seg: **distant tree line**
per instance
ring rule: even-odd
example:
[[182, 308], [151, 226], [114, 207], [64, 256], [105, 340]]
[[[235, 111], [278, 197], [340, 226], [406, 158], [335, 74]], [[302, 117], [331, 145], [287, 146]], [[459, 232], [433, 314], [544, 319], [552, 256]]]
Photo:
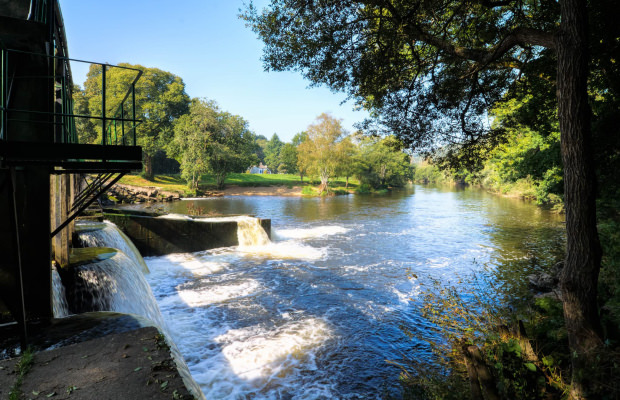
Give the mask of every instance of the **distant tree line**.
[[[123, 66], [141, 70], [143, 74], [136, 88], [136, 116], [140, 121], [136, 132], [137, 144], [143, 148], [143, 176], [151, 181], [156, 173], [179, 173], [192, 189], [197, 189], [203, 175], [208, 174], [214, 176], [218, 189], [223, 187], [227, 174], [245, 172], [253, 165], [263, 163], [274, 173], [299, 174], [301, 182], [308, 174], [320, 180], [319, 192], [330, 192], [329, 182], [336, 176], [345, 178], [347, 188], [350, 177], [356, 177], [367, 190], [403, 185], [411, 179], [410, 157], [404, 152], [403, 144], [393, 136], [382, 137], [366, 137], [360, 132], [350, 135], [343, 129], [340, 120], [323, 113], [303, 132], [297, 133], [289, 143], [283, 142], [275, 132], [269, 140], [263, 135], [256, 135], [250, 131], [248, 122], [240, 116], [221, 110], [215, 101], [204, 99], [190, 99], [186, 92], [183, 80], [172, 73], [139, 65], [119, 64]], [[90, 70], [83, 88], [74, 87], [75, 111], [78, 115], [102, 116], [102, 68], [95, 64]], [[135, 70], [109, 67], [106, 72], [106, 117], [114, 116], [135, 75]], [[80, 143], [102, 143], [102, 124], [96, 119], [76, 118]]]

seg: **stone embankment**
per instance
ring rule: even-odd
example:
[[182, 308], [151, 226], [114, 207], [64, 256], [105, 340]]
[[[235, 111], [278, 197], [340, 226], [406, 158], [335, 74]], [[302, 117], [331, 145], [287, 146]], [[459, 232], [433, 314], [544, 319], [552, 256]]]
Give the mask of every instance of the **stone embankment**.
[[144, 187], [121, 184], [115, 184], [107, 193], [109, 203], [122, 204], [134, 204], [136, 203], [170, 201], [178, 200], [182, 197], [180, 193], [173, 191], [166, 191], [156, 187]]

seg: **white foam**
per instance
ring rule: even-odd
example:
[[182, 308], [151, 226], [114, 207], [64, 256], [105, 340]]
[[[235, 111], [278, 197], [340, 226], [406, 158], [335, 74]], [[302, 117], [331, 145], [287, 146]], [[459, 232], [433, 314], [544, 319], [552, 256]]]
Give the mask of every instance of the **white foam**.
[[320, 226], [312, 228], [283, 229], [273, 230], [275, 238], [282, 239], [300, 239], [317, 238], [346, 233], [351, 230], [342, 226], [332, 225]]
[[260, 257], [283, 260], [283, 259], [318, 260], [324, 258], [326, 254], [326, 248], [316, 248], [292, 241], [288, 241], [284, 242], [278, 242], [257, 246], [239, 246], [236, 251], [240, 254], [247, 257]]
[[232, 370], [237, 376], [250, 380], [275, 376], [281, 379], [290, 373], [303, 362], [305, 369], [316, 369], [312, 357], [317, 348], [331, 337], [331, 330], [323, 319], [310, 318], [300, 321], [291, 322], [270, 331], [265, 331], [258, 327], [253, 327], [229, 330], [226, 334], [214, 338], [216, 342], [225, 344], [222, 352], [226, 358]]
[[235, 299], [248, 296], [260, 290], [261, 286], [259, 282], [255, 280], [246, 280], [244, 281], [226, 285], [213, 285], [198, 291], [194, 289], [182, 290], [178, 290], [179, 297], [190, 307], [199, 307], [216, 303], [224, 302], [231, 299]]

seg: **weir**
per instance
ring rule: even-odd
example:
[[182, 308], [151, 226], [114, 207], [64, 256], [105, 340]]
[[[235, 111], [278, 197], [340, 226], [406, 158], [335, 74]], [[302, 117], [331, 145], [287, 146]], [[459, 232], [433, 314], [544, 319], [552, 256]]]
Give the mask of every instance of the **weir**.
[[[255, 218], [248, 216], [216, 217], [217, 218], [198, 217], [182, 215], [150, 213], [116, 209], [105, 209], [105, 217], [119, 227], [131, 240], [143, 256], [159, 256], [174, 253], [196, 252], [216, 248], [243, 245], [245, 240], [252, 240], [237, 232], [244, 232], [248, 229], [252, 229], [264, 236], [260, 240], [264, 242], [269, 240], [271, 233], [271, 220]], [[241, 231], [237, 228], [241, 226]]]
[[[180, 352], [167, 333], [168, 329], [144, 274], [149, 272], [144, 260], [131, 241], [116, 225], [108, 221], [102, 223], [86, 221], [81, 221], [76, 225], [77, 241], [88, 247], [74, 250], [69, 268], [53, 271], [53, 307], [55, 317], [63, 317], [74, 314], [103, 311], [111, 311], [137, 315], [147, 318], [165, 334], [178, 369], [187, 387], [196, 397], [203, 398], [199, 387], [192, 378]], [[200, 219], [191, 221], [196, 224], [204, 224], [208, 226], [234, 223], [239, 247], [261, 246], [270, 243], [269, 237], [263, 228], [259, 219], [247, 216], [236, 216], [226, 218]], [[173, 215], [158, 219], [164, 221], [181, 221], [189, 217]]]

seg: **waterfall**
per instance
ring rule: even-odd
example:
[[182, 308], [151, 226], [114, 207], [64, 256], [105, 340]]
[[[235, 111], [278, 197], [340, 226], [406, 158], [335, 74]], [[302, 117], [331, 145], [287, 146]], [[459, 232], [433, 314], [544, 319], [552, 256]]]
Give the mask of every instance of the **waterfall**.
[[65, 317], [69, 315], [68, 306], [66, 298], [65, 289], [58, 272], [55, 267], [52, 267], [52, 276], [53, 298], [53, 314], [55, 318], [61, 318]]
[[109, 247], [117, 249], [121, 251], [139, 265], [143, 272], [148, 273], [148, 268], [138, 250], [128, 237], [114, 224], [108, 221], [102, 223], [82, 222], [77, 225], [79, 232], [79, 238], [84, 247]]
[[139, 265], [131, 258], [122, 252], [117, 252], [113, 257], [100, 261], [75, 267], [77, 278], [73, 298], [75, 303], [74, 307], [79, 307], [84, 310], [113, 311], [125, 313], [137, 314], [148, 318], [160, 327], [165, 330], [165, 325], [149, 285], [146, 281]]
[[[172, 340], [150, 287], [143, 274], [149, 272], [143, 259], [131, 241], [112, 223], [106, 221], [102, 229], [96, 229], [96, 225], [100, 227], [104, 224], [84, 224], [79, 235], [80, 241], [90, 247], [111, 247], [121, 249], [115, 255], [110, 258], [75, 267], [75, 285], [72, 296], [74, 303], [81, 303], [81, 306], [91, 310], [112, 311], [135, 314], [148, 318], [163, 332], [180, 375], [189, 391], [196, 399], [205, 400], [204, 394], [192, 377], [180, 351]], [[93, 229], [89, 229], [87, 225], [91, 225]]]
[[272, 242], [260, 223], [260, 219], [258, 218], [245, 215], [224, 217], [195, 217], [187, 215], [171, 213], [156, 218], [183, 220], [191, 220], [197, 222], [213, 223], [214, 222], [237, 222], [237, 236], [240, 248], [241, 247], [264, 246]]
[[270, 239], [260, 223], [260, 219], [247, 216], [235, 217], [238, 225], [237, 231], [239, 246], [245, 247], [252, 246], [262, 246], [270, 243]]

